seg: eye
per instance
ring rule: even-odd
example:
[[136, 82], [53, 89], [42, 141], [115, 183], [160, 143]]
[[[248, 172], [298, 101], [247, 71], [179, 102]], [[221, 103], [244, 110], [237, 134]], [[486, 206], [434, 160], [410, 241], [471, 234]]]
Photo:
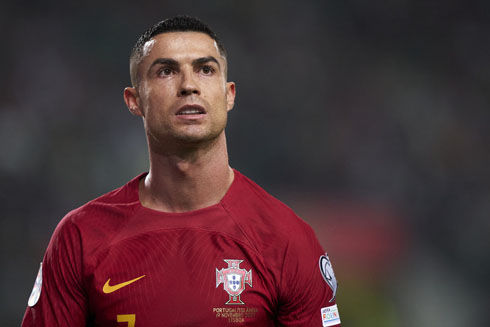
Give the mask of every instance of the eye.
[[163, 76], [168, 76], [172, 74], [173, 72], [174, 71], [170, 68], [168, 67], [164, 67], [160, 69], [159, 68], [158, 75]]
[[201, 68], [202, 73], [206, 75], [210, 75], [214, 73], [215, 71], [213, 67], [206, 65]]

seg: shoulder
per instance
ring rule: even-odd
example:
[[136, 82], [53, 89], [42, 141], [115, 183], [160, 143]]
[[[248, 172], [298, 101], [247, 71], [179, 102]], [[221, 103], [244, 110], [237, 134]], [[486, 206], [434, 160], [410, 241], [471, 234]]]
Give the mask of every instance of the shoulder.
[[273, 225], [276, 231], [280, 231], [285, 228], [295, 227], [306, 225], [304, 221], [296, 215], [294, 211], [281, 201], [270, 194], [249, 178], [235, 170], [235, 177], [237, 180], [229, 197], [223, 202], [225, 207], [236, 215], [250, 223], [256, 223], [265, 224], [266, 226]]
[[325, 291], [325, 284], [319, 269], [319, 260], [325, 253], [313, 230], [308, 224], [295, 214], [293, 210], [246, 177], [236, 173], [237, 184], [231, 195], [224, 202], [224, 207], [228, 211], [230, 218], [235, 220], [247, 240], [249, 246], [255, 249], [275, 281], [280, 300], [285, 303], [294, 297], [294, 293], [298, 294], [308, 288], [312, 278], [319, 289]]
[[141, 175], [122, 186], [94, 199], [75, 209], [67, 213], [59, 223], [56, 228], [52, 238], [52, 243], [58, 239], [78, 239], [86, 245], [93, 244], [95, 247], [99, 241], [110, 238], [126, 221], [132, 214], [138, 201], [137, 193], [134, 189]]
[[137, 185], [141, 175], [139, 175], [124, 185], [98, 197], [71, 211], [63, 218], [76, 224], [90, 223], [94, 220], [98, 220], [102, 217], [109, 216], [117, 216], [125, 213], [133, 208], [134, 204], [138, 202]]
[[237, 184], [230, 197], [223, 201], [223, 206], [236, 221], [247, 235], [250, 241], [257, 246], [270, 247], [271, 242], [274, 242], [282, 248], [296, 244], [300, 246], [312, 237], [316, 238], [313, 231], [309, 225], [304, 221], [288, 206], [270, 194], [250, 179], [236, 171]]

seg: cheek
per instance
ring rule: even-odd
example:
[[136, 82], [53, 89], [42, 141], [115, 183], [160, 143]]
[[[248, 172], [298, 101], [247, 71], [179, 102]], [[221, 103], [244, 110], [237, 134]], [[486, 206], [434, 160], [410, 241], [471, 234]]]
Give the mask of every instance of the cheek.
[[152, 102], [160, 102], [164, 100], [169, 98], [170, 95], [175, 94], [175, 85], [170, 82], [165, 82], [161, 80], [155, 79], [151, 82], [148, 82], [143, 89], [143, 93], [142, 95], [146, 100], [147, 103]]
[[162, 110], [167, 104], [169, 99], [168, 92], [169, 91], [164, 88], [160, 87], [161, 88], [154, 88], [150, 89], [145, 97], [145, 102], [148, 108], [149, 109], [154, 110], [159, 109], [157, 110]]
[[[226, 102], [226, 87], [221, 84], [221, 83], [217, 86], [216, 83], [209, 85], [208, 92], [210, 100], [214, 102], [216, 104], [221, 104], [222, 102]], [[206, 94], [203, 94], [203, 97], [206, 98]]]

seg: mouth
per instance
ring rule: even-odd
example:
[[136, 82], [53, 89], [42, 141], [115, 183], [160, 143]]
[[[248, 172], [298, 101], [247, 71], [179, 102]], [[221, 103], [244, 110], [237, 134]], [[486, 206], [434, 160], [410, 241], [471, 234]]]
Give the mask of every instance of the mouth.
[[185, 105], [180, 108], [176, 113], [177, 116], [197, 115], [201, 115], [206, 114], [205, 108], [199, 105], [192, 104], [190, 105]]

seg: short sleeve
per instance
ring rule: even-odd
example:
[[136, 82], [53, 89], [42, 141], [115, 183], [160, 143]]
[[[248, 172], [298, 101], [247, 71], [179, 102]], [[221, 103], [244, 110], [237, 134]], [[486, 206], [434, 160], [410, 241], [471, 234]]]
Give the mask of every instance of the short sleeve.
[[308, 326], [317, 327], [340, 326], [340, 319], [335, 299], [337, 288], [337, 283], [330, 260], [317, 239], [311, 227], [304, 223], [300, 229], [290, 239], [285, 253], [280, 286], [280, 302], [278, 316], [278, 322], [280, 326]]
[[82, 254], [81, 237], [78, 229], [66, 216], [60, 223], [53, 234], [43, 259], [39, 273], [22, 322], [22, 327], [29, 327], [34, 326], [38, 327], [45, 326], [53, 327], [58, 326], [69, 326], [73, 327], [86, 326], [87, 308], [87, 300], [82, 284]]

